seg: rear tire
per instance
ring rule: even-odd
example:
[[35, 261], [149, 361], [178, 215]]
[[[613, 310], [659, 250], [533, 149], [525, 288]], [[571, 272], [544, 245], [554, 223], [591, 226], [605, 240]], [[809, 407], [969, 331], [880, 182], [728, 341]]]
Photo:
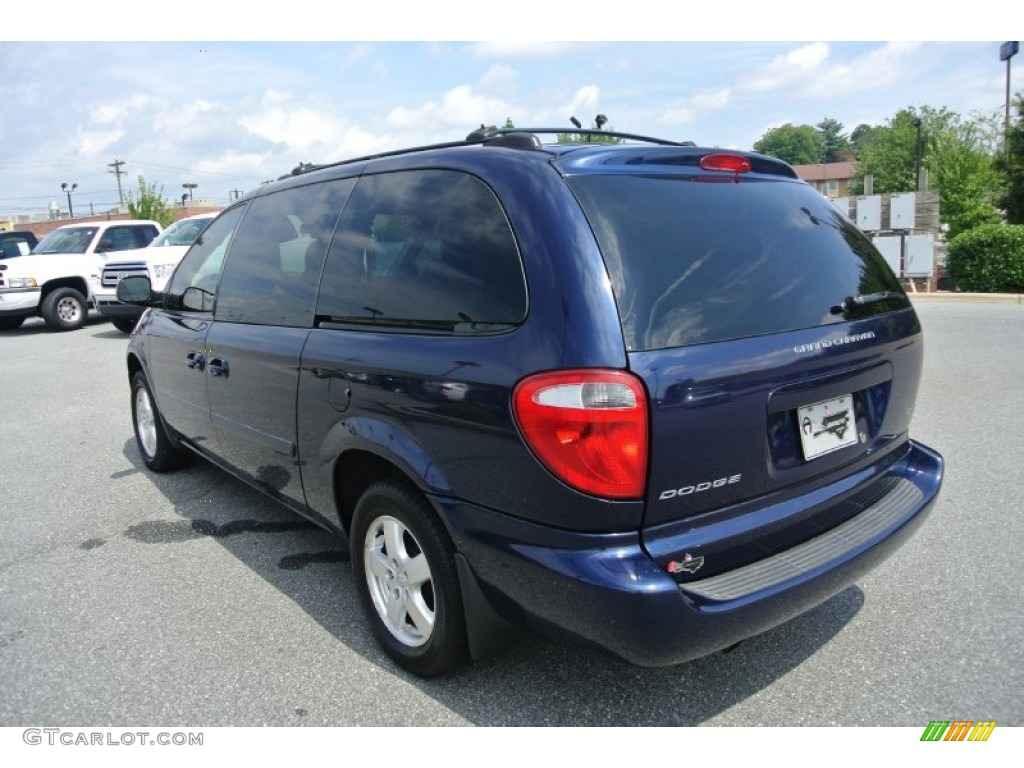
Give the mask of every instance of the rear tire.
[[116, 329], [124, 333], [131, 333], [134, 329], [137, 321], [133, 319], [123, 318], [113, 318], [112, 323]]
[[138, 370], [131, 379], [131, 404], [133, 427], [138, 447], [146, 466], [154, 472], [162, 473], [176, 469], [188, 463], [191, 458], [191, 453], [170, 438], [154, 400], [145, 374]]
[[81, 328], [85, 323], [87, 312], [87, 305], [86, 300], [80, 292], [70, 287], [60, 287], [51, 291], [42, 301], [41, 310], [42, 317], [49, 328], [56, 331], [67, 331]]
[[422, 677], [432, 677], [451, 671], [466, 659], [467, 638], [464, 611], [454, 558], [454, 550], [446, 531], [427, 502], [418, 492], [394, 481], [384, 481], [369, 487], [356, 505], [350, 537], [351, 557], [358, 592], [376, 638], [389, 656], [405, 669]]

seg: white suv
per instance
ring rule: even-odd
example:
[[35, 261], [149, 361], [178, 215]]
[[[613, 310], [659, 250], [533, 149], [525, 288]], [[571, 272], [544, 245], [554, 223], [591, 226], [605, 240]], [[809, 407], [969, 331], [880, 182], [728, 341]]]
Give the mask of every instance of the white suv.
[[146, 247], [121, 253], [116, 260], [108, 261], [103, 267], [101, 275], [93, 286], [97, 309], [103, 315], [111, 318], [115, 327], [126, 333], [131, 331], [142, 312], [141, 308], [118, 301], [116, 295], [117, 284], [128, 275], [147, 275], [154, 290], [162, 290], [179, 262], [209, 223], [216, 217], [217, 213], [204, 213], [180, 219], [172, 224]]
[[53, 230], [27, 255], [8, 260], [0, 260], [0, 331], [19, 328], [27, 317], [40, 315], [52, 330], [72, 330], [81, 327], [85, 322], [89, 306], [96, 306], [92, 287], [98, 283], [100, 271], [111, 253], [144, 247], [163, 231], [159, 223], [146, 220], [130, 220], [69, 224]]

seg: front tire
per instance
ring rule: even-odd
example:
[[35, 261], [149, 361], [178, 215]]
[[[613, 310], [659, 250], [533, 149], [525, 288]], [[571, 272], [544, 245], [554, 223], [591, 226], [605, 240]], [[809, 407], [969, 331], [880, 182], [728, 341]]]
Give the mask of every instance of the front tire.
[[67, 331], [81, 328], [85, 323], [87, 312], [87, 305], [85, 297], [78, 291], [70, 287], [60, 287], [51, 291], [42, 301], [41, 310], [42, 317], [49, 328], [56, 331]]
[[168, 434], [154, 400], [145, 374], [138, 370], [131, 379], [131, 402], [133, 427], [138, 447], [146, 466], [153, 471], [160, 473], [170, 471], [187, 464], [191, 457], [190, 452], [173, 441]]
[[421, 677], [433, 677], [450, 671], [465, 660], [467, 643], [464, 612], [454, 560], [454, 549], [444, 528], [425, 499], [418, 492], [392, 481], [384, 481], [369, 487], [356, 505], [350, 537], [353, 569], [360, 598], [378, 642], [400, 666]]

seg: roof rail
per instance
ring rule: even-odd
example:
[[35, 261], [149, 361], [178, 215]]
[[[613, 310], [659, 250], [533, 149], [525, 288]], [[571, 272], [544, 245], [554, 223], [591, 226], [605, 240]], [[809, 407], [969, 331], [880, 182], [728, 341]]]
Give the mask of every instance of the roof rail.
[[592, 130], [580, 130], [573, 127], [567, 128], [499, 128], [481, 125], [479, 129], [472, 131], [465, 140], [439, 143], [392, 150], [330, 163], [316, 164], [301, 162], [290, 172], [279, 177], [278, 181], [326, 168], [340, 166], [414, 152], [480, 144], [493, 144], [521, 148], [538, 148], [542, 145], [536, 134], [565, 134], [570, 133], [588, 137], [597, 136], [626, 139], [668, 146], [695, 146], [694, 141], [684, 141], [680, 142], [634, 134], [614, 131]]
[[466, 138], [467, 143], [479, 142], [484, 143], [498, 137], [511, 134], [573, 134], [586, 137], [597, 136], [626, 139], [662, 145], [675, 146], [695, 146], [694, 141], [674, 141], [642, 135], [615, 131], [569, 128], [499, 128], [481, 125], [479, 129], [474, 130]]

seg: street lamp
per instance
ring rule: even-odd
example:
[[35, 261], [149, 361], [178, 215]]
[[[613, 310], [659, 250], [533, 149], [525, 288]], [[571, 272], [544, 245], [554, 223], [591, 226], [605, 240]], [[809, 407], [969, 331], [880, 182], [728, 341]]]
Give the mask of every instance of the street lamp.
[[71, 200], [71, 192], [77, 188], [77, 183], [73, 183], [69, 185], [68, 183], [61, 183], [61, 189], [66, 192], [68, 204], [69, 212], [69, 218], [73, 218], [73, 210]]
[[1011, 58], [1019, 52], [1019, 41], [1007, 41], [1002, 44], [1000, 48], [1000, 60], [1006, 62], [1006, 95], [1005, 110], [1004, 141], [1005, 151], [1009, 156], [1009, 143], [1008, 139], [1010, 122], [1010, 90], [1011, 68]]
[[914, 118], [912, 124], [916, 129], [915, 158], [915, 171], [916, 175], [915, 182], [915, 189], [920, 192], [921, 186], [921, 167], [922, 157], [921, 130], [922, 122], [920, 118]]

